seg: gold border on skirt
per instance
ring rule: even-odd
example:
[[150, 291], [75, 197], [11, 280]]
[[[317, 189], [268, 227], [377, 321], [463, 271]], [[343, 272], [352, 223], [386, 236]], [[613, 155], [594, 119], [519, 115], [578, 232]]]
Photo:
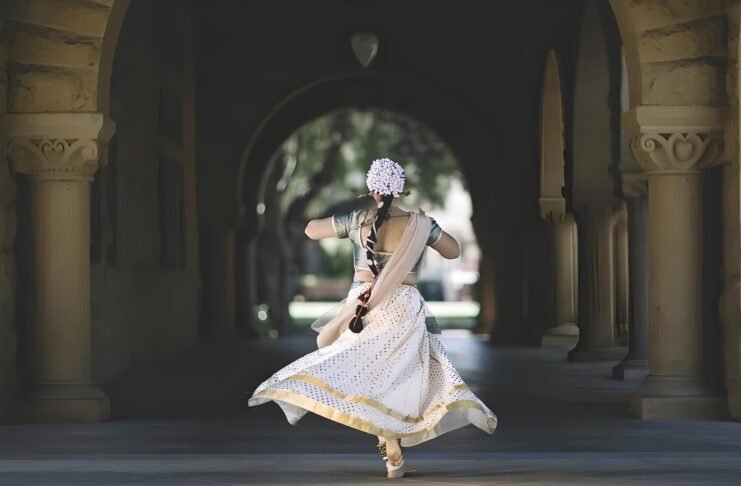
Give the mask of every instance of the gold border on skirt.
[[[392, 417], [400, 421], [412, 423], [418, 423], [425, 420], [425, 416], [415, 417], [409, 416], [388, 407], [379, 401], [359, 395], [348, 395], [335, 389], [325, 382], [311, 375], [297, 374], [286, 378], [286, 380], [290, 379], [303, 381], [311, 384], [326, 391], [332, 395], [342, 400], [348, 401], [352, 401], [373, 407], [379, 411]], [[453, 393], [459, 390], [464, 390], [468, 388], [465, 383], [461, 383], [453, 386], [446, 396], [447, 400]], [[434, 412], [438, 409], [445, 406], [445, 403], [440, 403], [427, 410], [428, 414]]]
[[[328, 419], [370, 434], [387, 438], [406, 439], [423, 437], [427, 440], [438, 435], [435, 431], [440, 419], [434, 424], [415, 432], [401, 434], [379, 427], [364, 419], [359, 418], [288, 390], [282, 390], [266, 389], [254, 395], [249, 401], [250, 406], [259, 405], [258, 399], [264, 399], [282, 401], [314, 413]], [[472, 400], [462, 400], [445, 405], [445, 413], [442, 414], [441, 419], [451, 410], [465, 408], [477, 410], [486, 417], [486, 432], [493, 433], [497, 423], [496, 416], [491, 416], [476, 402]], [[421, 440], [415, 443], [423, 442]]]

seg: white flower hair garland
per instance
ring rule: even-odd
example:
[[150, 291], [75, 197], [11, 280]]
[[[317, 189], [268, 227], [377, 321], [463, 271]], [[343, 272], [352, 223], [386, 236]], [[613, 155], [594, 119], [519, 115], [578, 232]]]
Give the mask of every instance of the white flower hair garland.
[[399, 164], [388, 158], [381, 158], [373, 161], [367, 175], [366, 183], [369, 190], [380, 195], [392, 195], [397, 198], [403, 192], [405, 180], [403, 168]]

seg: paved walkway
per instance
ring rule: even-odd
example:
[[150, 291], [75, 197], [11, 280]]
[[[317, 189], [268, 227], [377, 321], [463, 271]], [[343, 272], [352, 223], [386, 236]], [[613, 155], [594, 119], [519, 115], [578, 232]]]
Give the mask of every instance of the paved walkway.
[[[96, 424], [0, 426], [0, 485], [72, 485], [311, 484], [386, 484], [382, 463], [375, 453], [374, 438], [309, 414], [296, 427], [287, 424], [278, 407], [271, 403], [254, 409], [246, 409], [246, 393], [281, 365], [312, 349], [311, 338], [290, 338], [261, 343], [223, 342], [130, 376], [108, 387], [114, 406], [114, 421]], [[492, 437], [472, 427], [455, 431], [433, 441], [406, 450], [406, 458], [419, 471], [400, 481], [418, 484], [564, 484], [617, 485], [634, 484], [741, 484], [741, 424], [730, 422], [674, 421], [641, 421], [628, 416], [627, 398], [638, 384], [609, 379], [612, 363], [565, 363], [565, 348], [493, 348], [468, 336], [450, 334], [443, 338], [452, 359], [469, 385], [499, 416], [499, 429]]]

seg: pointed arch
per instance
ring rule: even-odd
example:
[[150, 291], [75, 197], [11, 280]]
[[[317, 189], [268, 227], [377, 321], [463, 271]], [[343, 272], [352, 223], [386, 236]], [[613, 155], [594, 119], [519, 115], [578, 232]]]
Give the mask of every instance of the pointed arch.
[[540, 129], [540, 151], [539, 155], [540, 171], [539, 205], [542, 217], [546, 219], [550, 217], [561, 218], [565, 212], [565, 200], [563, 195], [565, 162], [564, 157], [565, 146], [562, 92], [556, 52], [552, 49], [547, 52], [542, 89]]

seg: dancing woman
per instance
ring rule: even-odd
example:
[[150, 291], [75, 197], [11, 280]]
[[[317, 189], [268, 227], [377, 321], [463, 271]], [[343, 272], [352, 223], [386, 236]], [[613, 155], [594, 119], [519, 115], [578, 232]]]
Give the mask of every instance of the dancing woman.
[[438, 337], [439, 329], [416, 286], [418, 268], [427, 245], [449, 259], [458, 258], [460, 251], [458, 243], [431, 218], [420, 212], [408, 212], [399, 208], [398, 200], [404, 189], [404, 170], [390, 159], [378, 159], [371, 164], [366, 183], [377, 206], [372, 210], [362, 209], [307, 223], [306, 235], [315, 240], [331, 237], [349, 238], [354, 247], [355, 276], [348, 297], [338, 312], [311, 325], [319, 333], [317, 339], [319, 349], [284, 367], [259, 386], [248, 402], [251, 407], [273, 400], [281, 407], [290, 423], [294, 424], [308, 411], [378, 437], [378, 448], [385, 462], [389, 479], [402, 477], [406, 471], [401, 446], [413, 446], [470, 423], [491, 434], [497, 425], [497, 418], [469, 389], [451, 363]]

